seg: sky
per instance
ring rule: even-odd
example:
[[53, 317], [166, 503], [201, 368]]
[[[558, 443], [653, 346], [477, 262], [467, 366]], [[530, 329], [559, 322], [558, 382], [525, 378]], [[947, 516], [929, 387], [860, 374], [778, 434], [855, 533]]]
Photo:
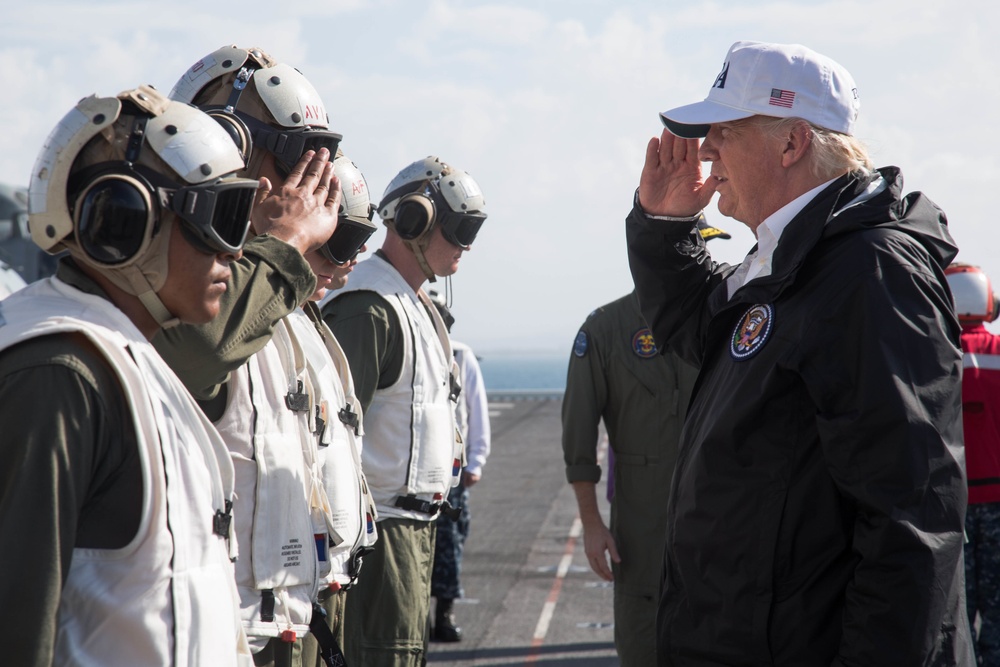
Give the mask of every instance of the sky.
[[[876, 164], [900, 166], [907, 190], [921, 190], [946, 212], [963, 261], [979, 265], [1000, 284], [1000, 227], [989, 204], [1000, 185], [1000, 97], [995, 46], [1000, 40], [1000, 6], [993, 0], [970, 0], [954, 6], [939, 0], [679, 2], [672, 0], [339, 0], [295, 6], [249, 0], [240, 3], [34, 0], [5, 7], [0, 25], [0, 128], [0, 182], [26, 186], [35, 157], [52, 127], [85, 95], [109, 96], [146, 82], [167, 93], [190, 65], [223, 45], [256, 46], [298, 69], [315, 85], [330, 114], [332, 129], [344, 135], [342, 147], [365, 174], [371, 192], [379, 198], [394, 175], [411, 162], [433, 154], [474, 176], [485, 194], [489, 218], [451, 283], [454, 335], [479, 353], [569, 353], [577, 328], [594, 308], [628, 292], [631, 287], [623, 229], [649, 139], [662, 131], [658, 112], [705, 98], [733, 41], [749, 40], [803, 44], [842, 63], [857, 81], [862, 105], [856, 133], [868, 146]], [[709, 245], [716, 261], [739, 263], [755, 242], [745, 225], [718, 213], [713, 201], [705, 215], [734, 238]], [[381, 245], [381, 230], [368, 247]]]

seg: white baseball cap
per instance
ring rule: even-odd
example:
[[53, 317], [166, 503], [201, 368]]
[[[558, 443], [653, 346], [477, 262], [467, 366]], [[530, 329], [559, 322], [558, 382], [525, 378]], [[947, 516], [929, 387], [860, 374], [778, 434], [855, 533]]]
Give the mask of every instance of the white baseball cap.
[[851, 136], [861, 106], [855, 82], [846, 69], [831, 59], [801, 45], [740, 41], [732, 45], [724, 63], [705, 100], [662, 112], [661, 119], [670, 132], [682, 138], [699, 138], [707, 135], [710, 124], [732, 121], [756, 115], [802, 118], [817, 126]]

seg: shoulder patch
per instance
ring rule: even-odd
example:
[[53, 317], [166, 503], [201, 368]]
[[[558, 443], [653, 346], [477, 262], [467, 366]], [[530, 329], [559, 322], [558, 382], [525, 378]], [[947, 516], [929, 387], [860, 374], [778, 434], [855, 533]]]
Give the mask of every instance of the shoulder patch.
[[652, 333], [648, 327], [643, 327], [635, 332], [632, 337], [631, 344], [633, 352], [638, 356], [642, 358], [651, 358], [657, 355], [657, 348]]
[[585, 356], [588, 348], [589, 343], [587, 333], [581, 329], [577, 335], [574, 342], [573, 351], [574, 355], [581, 358]]
[[774, 322], [774, 309], [772, 304], [758, 304], [751, 307], [741, 318], [737, 324], [732, 335], [730, 352], [733, 359], [739, 361], [747, 359], [754, 355], [765, 345], [771, 334]]

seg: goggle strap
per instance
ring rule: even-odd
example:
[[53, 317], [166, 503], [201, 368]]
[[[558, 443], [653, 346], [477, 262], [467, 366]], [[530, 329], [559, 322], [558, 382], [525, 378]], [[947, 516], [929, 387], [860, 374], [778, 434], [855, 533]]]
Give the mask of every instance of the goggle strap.
[[237, 106], [242, 93], [250, 79], [257, 70], [256, 68], [244, 66], [238, 72], [233, 82], [233, 88], [227, 101], [225, 109], [232, 113]]
[[141, 115], [135, 117], [128, 141], [125, 154], [125, 161], [133, 165], [137, 163], [139, 159], [145, 135], [145, 131], [149, 118]]

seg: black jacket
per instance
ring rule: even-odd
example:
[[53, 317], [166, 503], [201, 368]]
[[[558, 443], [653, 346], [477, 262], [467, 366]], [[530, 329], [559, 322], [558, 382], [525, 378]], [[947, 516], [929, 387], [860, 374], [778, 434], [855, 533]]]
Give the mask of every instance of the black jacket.
[[658, 620], [661, 665], [865, 665], [870, 667], [973, 664], [964, 601], [962, 550], [966, 489], [963, 469], [960, 332], [943, 272], [956, 253], [943, 213], [919, 192], [902, 197], [900, 172], [890, 167], [881, 172], [888, 186], [864, 202], [842, 210], [869, 186], [869, 180], [844, 175], [823, 191], [787, 225], [774, 255], [772, 274], [749, 282], [729, 299], [724, 279], [735, 269], [712, 262], [697, 232], [677, 223], [650, 220], [636, 207], [627, 219], [629, 258], [644, 314], [656, 338], [701, 368], [682, 436], [670, 503], [663, 587]]

